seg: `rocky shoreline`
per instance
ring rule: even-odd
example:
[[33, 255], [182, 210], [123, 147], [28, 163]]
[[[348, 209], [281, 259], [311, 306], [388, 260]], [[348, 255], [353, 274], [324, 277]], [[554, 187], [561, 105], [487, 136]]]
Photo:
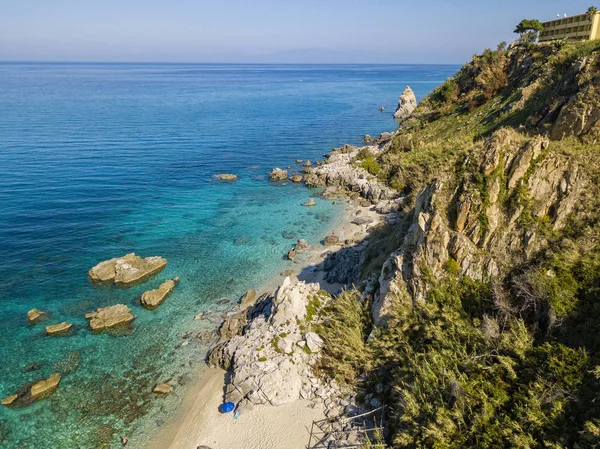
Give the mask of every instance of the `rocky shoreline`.
[[[386, 186], [356, 162], [359, 152], [367, 150], [376, 156], [390, 145], [394, 133], [384, 133], [377, 139], [366, 139], [367, 144], [361, 147], [346, 145], [325, 155], [326, 161], [303, 169], [303, 180], [307, 186], [324, 188], [321, 197], [328, 199], [344, 199], [350, 208], [344, 219], [341, 230], [325, 236], [321, 244], [307, 250], [313, 254], [303, 261], [304, 268], [296, 277], [291, 273], [271, 292], [257, 297], [255, 293], [247, 292], [233, 311], [229, 313], [218, 329], [219, 341], [208, 353], [207, 362], [211, 367], [219, 367], [227, 372], [223, 401], [236, 403], [236, 411], [243, 415], [258, 406], [279, 406], [305, 400], [324, 409], [324, 416], [333, 421], [342, 416], [349, 417], [364, 413], [382, 406], [377, 397], [357, 398], [358, 391], [319, 374], [318, 368], [324, 343], [318, 332], [321, 310], [343, 290], [359, 282], [361, 266], [370, 233], [377, 227], [397, 219], [402, 199], [399, 194]], [[287, 256], [292, 260], [307, 249], [306, 242], [300, 240]], [[343, 437], [348, 444], [361, 443], [360, 435], [350, 432]], [[284, 170], [274, 169], [271, 179], [276, 181], [288, 178]]]

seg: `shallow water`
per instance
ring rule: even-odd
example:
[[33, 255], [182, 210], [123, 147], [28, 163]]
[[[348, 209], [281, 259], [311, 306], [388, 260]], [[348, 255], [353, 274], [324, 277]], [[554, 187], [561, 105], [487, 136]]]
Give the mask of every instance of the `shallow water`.
[[[0, 306], [3, 314], [0, 329], [0, 397], [7, 396], [26, 383], [57, 372], [64, 374], [59, 389], [51, 396], [25, 408], [0, 408], [0, 446], [26, 448], [81, 448], [114, 447], [119, 434], [131, 435], [136, 442], [144, 441], [156, 426], [168, 421], [202, 363], [205, 348], [196, 340], [176, 350], [185, 333], [214, 328], [215, 323], [192, 320], [198, 312], [216, 308], [220, 298], [235, 299], [248, 288], [257, 286], [289, 266], [283, 257], [294, 240], [282, 236], [283, 231], [316, 244], [338, 220], [342, 205], [319, 199], [314, 209], [301, 206], [313, 192], [292, 183], [270, 183], [266, 177], [273, 166], [301, 168], [294, 159], [320, 159], [322, 153], [365, 134], [375, 135], [396, 127], [392, 116], [398, 95], [409, 83], [420, 99], [457, 69], [452, 66], [313, 66], [105, 64], [0, 64]], [[87, 280], [87, 270], [99, 261], [134, 251], [142, 256], [161, 255], [169, 259], [167, 269], [142, 284], [126, 289], [93, 285]], [[96, 308], [121, 302], [129, 305], [137, 316], [132, 329], [118, 334], [91, 335], [83, 315]], [[152, 312], [140, 307], [137, 299], [143, 291], [177, 275], [182, 280], [164, 304]], [[44, 325], [63, 321], [75, 324], [74, 332], [64, 337], [45, 337]], [[166, 398], [157, 398], [150, 392], [155, 382], [174, 382], [177, 390]], [[47, 322], [29, 326], [25, 312], [34, 307], [51, 312]], [[237, 173], [241, 178], [235, 183], [218, 182], [212, 175], [221, 172]]]

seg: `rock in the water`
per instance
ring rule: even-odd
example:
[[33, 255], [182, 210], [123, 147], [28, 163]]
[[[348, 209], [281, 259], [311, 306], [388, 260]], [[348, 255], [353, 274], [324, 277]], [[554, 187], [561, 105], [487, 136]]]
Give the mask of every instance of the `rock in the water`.
[[299, 239], [297, 242], [296, 247], [293, 249], [297, 252], [304, 252], [310, 250], [311, 246], [309, 242], [307, 240], [303, 239]]
[[407, 86], [401, 96], [400, 95], [398, 106], [394, 114], [394, 118], [399, 119], [404, 119], [410, 115], [414, 110], [417, 106], [417, 102], [415, 94], [409, 86]]
[[297, 183], [301, 183], [303, 179], [304, 178], [300, 175], [293, 175], [288, 178], [293, 182]]
[[359, 225], [370, 224], [374, 222], [374, 219], [371, 217], [361, 216], [363, 217], [358, 217], [353, 220], [352, 221], [353, 224]]
[[132, 322], [135, 318], [135, 316], [131, 314], [131, 309], [125, 305], [121, 304], [118, 304], [103, 308], [99, 308], [96, 312], [92, 312], [85, 315], [85, 318], [89, 320], [90, 328], [94, 331], [98, 331], [122, 325], [126, 325]]
[[218, 179], [219, 179], [223, 181], [234, 181], [238, 179], [238, 176], [234, 174], [223, 173], [225, 174], [220, 174], [216, 175]]
[[252, 306], [256, 303], [257, 299], [257, 294], [255, 290], [254, 289], [250, 289], [242, 296], [240, 304], [242, 309], [246, 309]]
[[57, 373], [54, 373], [47, 379], [39, 381], [31, 386], [30, 393], [32, 399], [38, 399], [46, 396], [54, 392], [57, 388], [59, 384], [61, 379], [61, 375]]
[[324, 238], [324, 246], [329, 246], [338, 245], [340, 244], [340, 240], [338, 236], [333, 235], [329, 235]]
[[364, 142], [368, 144], [369, 142], [370, 144], [373, 140], [373, 138], [369, 135], [368, 134], [364, 136]]
[[169, 296], [179, 281], [178, 277], [171, 280], [168, 280], [163, 283], [156, 289], [144, 292], [141, 297], [141, 304], [145, 307], [149, 309], [153, 309], [157, 307], [163, 303], [165, 299]]
[[41, 317], [45, 315], [46, 313], [37, 309], [31, 309], [31, 310], [27, 312], [27, 316], [28, 320], [30, 323], [34, 323], [38, 321]]
[[292, 261], [295, 260], [296, 256], [296, 252], [293, 248], [289, 250], [287, 254], [287, 259]]
[[49, 335], [63, 335], [67, 333], [71, 329], [72, 325], [66, 322], [61, 323], [47, 326], [46, 329], [46, 334]]
[[307, 202], [302, 205], [306, 206], [315, 206], [316, 204], [315, 199], [311, 197]]
[[166, 383], [160, 383], [154, 387], [153, 392], [157, 394], [162, 394], [164, 395], [169, 393], [173, 391], [173, 387], [170, 385]]
[[324, 343], [320, 336], [314, 332], [308, 332], [305, 336], [305, 338], [306, 344], [310, 351], [313, 353], [319, 352], [322, 348], [324, 344]]
[[287, 170], [283, 170], [279, 168], [275, 168], [269, 173], [269, 178], [274, 181], [279, 181], [288, 179], [287, 178], [288, 174]]
[[14, 394], [9, 396], [8, 396], [3, 399], [2, 399], [1, 403], [3, 406], [7, 406], [11, 405], [15, 402], [18, 397], [18, 395]]
[[144, 258], [138, 257], [135, 253], [131, 253], [119, 258], [114, 258], [100, 263], [88, 271], [89, 276], [93, 281], [102, 282], [113, 282], [118, 285], [126, 285], [134, 283], [154, 274], [162, 270], [167, 264], [167, 260], [159, 256], [155, 256]]

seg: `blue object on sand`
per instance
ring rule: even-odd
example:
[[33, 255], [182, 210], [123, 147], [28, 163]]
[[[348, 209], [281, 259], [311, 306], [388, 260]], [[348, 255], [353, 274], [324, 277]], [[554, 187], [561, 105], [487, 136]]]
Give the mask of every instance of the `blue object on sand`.
[[219, 407], [219, 411], [222, 413], [228, 413], [233, 411], [235, 407], [235, 404], [232, 402], [226, 402]]

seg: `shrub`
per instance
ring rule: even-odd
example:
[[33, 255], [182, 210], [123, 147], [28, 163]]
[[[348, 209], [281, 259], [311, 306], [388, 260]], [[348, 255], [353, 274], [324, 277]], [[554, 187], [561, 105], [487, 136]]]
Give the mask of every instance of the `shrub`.
[[380, 164], [377, 161], [374, 157], [371, 156], [366, 158], [361, 162], [361, 167], [366, 170], [372, 175], [376, 175], [380, 172], [381, 168]]

